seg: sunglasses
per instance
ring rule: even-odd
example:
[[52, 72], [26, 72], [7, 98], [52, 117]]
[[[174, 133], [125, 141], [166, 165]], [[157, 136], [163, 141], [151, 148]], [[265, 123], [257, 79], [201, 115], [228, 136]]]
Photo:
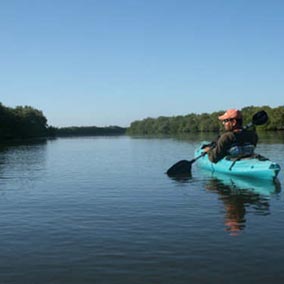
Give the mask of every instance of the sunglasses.
[[233, 120], [235, 119], [225, 119], [221, 122], [224, 124]]

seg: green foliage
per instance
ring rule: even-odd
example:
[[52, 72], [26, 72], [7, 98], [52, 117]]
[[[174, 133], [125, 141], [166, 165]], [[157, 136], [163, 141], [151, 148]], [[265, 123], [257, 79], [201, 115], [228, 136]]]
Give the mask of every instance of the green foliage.
[[11, 139], [19, 139], [32, 138], [52, 136], [75, 136], [98, 135], [118, 135], [125, 134], [126, 128], [116, 126], [100, 127], [93, 126], [89, 127], [73, 127], [57, 128], [47, 125], [47, 120], [41, 111], [38, 110], [29, 106], [18, 106], [15, 108], [4, 107], [0, 102], [0, 140]]
[[67, 127], [59, 128], [55, 129], [55, 135], [58, 136], [85, 136], [104, 135], [120, 135], [125, 134], [126, 130], [126, 128], [124, 128], [116, 126], [102, 127], [91, 126], [89, 127]]
[[[177, 116], [169, 117], [161, 116], [157, 118], [147, 118], [143, 120], [132, 122], [128, 129], [116, 126], [102, 127], [97, 127], [93, 126], [87, 127], [73, 127], [57, 128], [47, 125], [47, 120], [42, 112], [29, 106], [19, 106], [15, 108], [4, 107], [0, 102], [0, 139], [45, 137], [50, 136], [74, 136], [97, 135], [119, 135], [127, 133], [133, 135], [158, 135], [162, 134], [170, 135], [194, 133], [215, 132], [219, 132], [222, 126], [217, 117], [225, 111], [223, 110], [209, 114], [209, 113], [196, 114], [192, 113], [184, 116]], [[284, 130], [284, 106], [273, 108], [266, 106], [259, 107], [251, 106], [247, 106], [242, 109], [244, 120], [244, 125], [250, 122], [254, 114], [261, 110], [265, 110], [269, 117], [269, 121], [265, 125], [256, 127], [261, 131], [275, 131]]]
[[[143, 120], [132, 122], [127, 131], [128, 134], [135, 135], [149, 135], [164, 134], [169, 135], [204, 132], [219, 132], [222, 126], [218, 118], [225, 110], [209, 114], [207, 113], [197, 114], [191, 113], [184, 116], [164, 117], [164, 116], [156, 118], [147, 118]], [[251, 121], [252, 118], [255, 113], [261, 110], [265, 110], [269, 117], [268, 123], [262, 126], [256, 127], [261, 131], [284, 130], [284, 106], [280, 106], [276, 108], [272, 108], [268, 106], [257, 107], [253, 106], [243, 107], [242, 111], [244, 118], [244, 125]]]
[[42, 112], [29, 106], [19, 106], [15, 108], [11, 108], [3, 106], [0, 102], [0, 139], [25, 138], [43, 137], [49, 135], [49, 131], [52, 129], [47, 126], [47, 120]]

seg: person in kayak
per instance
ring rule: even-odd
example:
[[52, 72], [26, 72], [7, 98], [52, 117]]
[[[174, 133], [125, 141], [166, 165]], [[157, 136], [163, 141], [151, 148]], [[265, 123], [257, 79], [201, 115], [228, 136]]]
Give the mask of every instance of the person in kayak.
[[216, 163], [223, 158], [227, 156], [233, 158], [245, 157], [250, 156], [254, 154], [254, 149], [257, 145], [258, 139], [257, 133], [254, 131], [250, 131], [243, 129], [243, 119], [241, 111], [234, 109], [228, 109], [224, 114], [218, 117], [219, 120], [222, 121], [225, 131], [224, 133], [220, 135], [215, 144], [214, 147], [210, 146], [205, 146], [204, 150], [208, 155], [209, 160], [214, 163]]

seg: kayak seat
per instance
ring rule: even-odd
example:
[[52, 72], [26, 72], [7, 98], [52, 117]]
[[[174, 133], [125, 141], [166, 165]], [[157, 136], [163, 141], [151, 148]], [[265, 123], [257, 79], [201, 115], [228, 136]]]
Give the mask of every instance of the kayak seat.
[[241, 160], [244, 159], [257, 159], [261, 161], [264, 161], [269, 160], [269, 159], [259, 154], [257, 154], [253, 153], [255, 154], [243, 155], [238, 157], [234, 157], [228, 156], [227, 155], [226, 160], [228, 160], [232, 161], [232, 163], [229, 169], [231, 171], [236, 162]]
[[265, 161], [269, 160], [269, 159], [259, 154], [255, 154], [254, 158], [256, 158], [261, 161]]
[[224, 158], [227, 160], [234, 161], [238, 161], [242, 159], [257, 159], [261, 161], [264, 161], [269, 160], [269, 159], [259, 154], [254, 153], [254, 154], [245, 155], [241, 155], [237, 157], [234, 157], [229, 155]]

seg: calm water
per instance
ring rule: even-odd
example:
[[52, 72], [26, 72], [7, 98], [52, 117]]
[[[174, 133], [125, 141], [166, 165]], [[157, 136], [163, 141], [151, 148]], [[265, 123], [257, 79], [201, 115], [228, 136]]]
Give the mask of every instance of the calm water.
[[[181, 159], [191, 159], [200, 139], [196, 137], [192, 139], [109, 137], [58, 139], [34, 144], [1, 146], [0, 154], [0, 283], [37, 283], [67, 284], [76, 283], [166, 284], [193, 283], [284, 283], [284, 199], [281, 185], [284, 181], [282, 169], [279, 176], [279, 184], [246, 184], [224, 179], [218, 179], [206, 175], [193, 166], [191, 180], [174, 180], [167, 177], [164, 173], [172, 164]], [[279, 163], [283, 170], [284, 135], [262, 137], [258, 152]]]

